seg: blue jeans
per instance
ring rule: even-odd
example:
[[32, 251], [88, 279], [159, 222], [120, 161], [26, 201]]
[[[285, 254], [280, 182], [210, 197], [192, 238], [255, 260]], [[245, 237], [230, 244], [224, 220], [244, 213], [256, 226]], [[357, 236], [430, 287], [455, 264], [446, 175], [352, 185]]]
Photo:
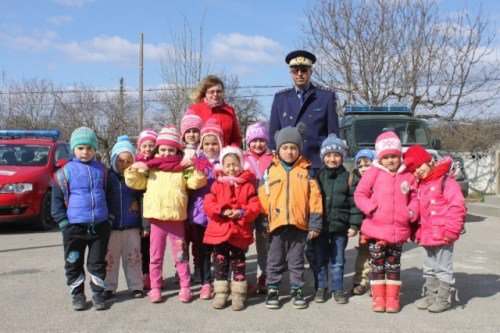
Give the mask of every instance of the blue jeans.
[[343, 281], [345, 258], [345, 249], [347, 245], [348, 239], [347, 235], [341, 234], [326, 233], [321, 235], [316, 239], [314, 241], [314, 252], [317, 265], [313, 270], [318, 282], [317, 288], [327, 289], [328, 281], [328, 266], [330, 263], [331, 277], [332, 275], [331, 291], [343, 290]]

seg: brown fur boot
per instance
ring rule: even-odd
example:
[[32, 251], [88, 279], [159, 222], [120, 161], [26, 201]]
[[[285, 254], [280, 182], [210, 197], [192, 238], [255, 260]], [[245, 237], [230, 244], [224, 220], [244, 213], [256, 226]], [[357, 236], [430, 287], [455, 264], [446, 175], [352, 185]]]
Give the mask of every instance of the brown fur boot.
[[214, 297], [212, 307], [215, 309], [222, 309], [224, 308], [226, 303], [229, 296], [229, 282], [224, 280], [215, 280], [213, 285], [214, 287]]
[[246, 281], [233, 281], [232, 280], [231, 285], [232, 310], [236, 311], [240, 311], [244, 309], [245, 307], [245, 302], [247, 294], [248, 286]]

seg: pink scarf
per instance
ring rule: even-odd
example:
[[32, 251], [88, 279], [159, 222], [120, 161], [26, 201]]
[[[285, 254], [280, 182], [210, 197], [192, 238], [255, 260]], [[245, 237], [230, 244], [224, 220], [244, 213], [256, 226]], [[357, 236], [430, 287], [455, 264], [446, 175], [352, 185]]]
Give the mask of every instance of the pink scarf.
[[238, 187], [238, 184], [241, 184], [246, 182], [247, 180], [241, 177], [233, 176], [229, 176], [221, 175], [216, 179], [220, 182], [225, 183], [229, 183], [230, 186], [233, 186]]
[[214, 103], [210, 103], [206, 97], [204, 99], [204, 103], [210, 107], [212, 109], [216, 107], [218, 107], [224, 104], [224, 100], [220, 101], [222, 102]]
[[182, 158], [183, 160], [183, 155], [179, 155], [160, 157], [156, 157], [148, 161], [147, 165], [149, 169], [156, 169], [161, 171], [172, 172], [181, 172], [186, 168], [181, 165]]

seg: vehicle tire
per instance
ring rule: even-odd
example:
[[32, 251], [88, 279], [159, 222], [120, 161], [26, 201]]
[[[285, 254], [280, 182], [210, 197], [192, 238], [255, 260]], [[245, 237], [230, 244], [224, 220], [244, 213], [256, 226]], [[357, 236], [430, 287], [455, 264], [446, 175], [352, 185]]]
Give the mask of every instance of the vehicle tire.
[[35, 229], [40, 230], [48, 230], [52, 229], [56, 225], [51, 215], [51, 192], [49, 189], [42, 198], [40, 209], [40, 214], [36, 219], [33, 225]]

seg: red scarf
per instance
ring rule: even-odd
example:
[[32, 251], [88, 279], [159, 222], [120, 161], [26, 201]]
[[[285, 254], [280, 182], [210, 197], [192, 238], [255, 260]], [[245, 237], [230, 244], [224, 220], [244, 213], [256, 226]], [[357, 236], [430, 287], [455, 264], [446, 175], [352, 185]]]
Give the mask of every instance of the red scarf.
[[147, 165], [149, 169], [156, 169], [161, 171], [172, 172], [181, 172], [186, 168], [180, 164], [184, 156], [180, 154], [172, 156], [156, 157], [148, 161]]
[[437, 165], [433, 168], [425, 179], [421, 179], [419, 183], [424, 184], [432, 180], [437, 179], [438, 179], [448, 173], [450, 169], [451, 163], [448, 161], [444, 161], [444, 162], [436, 164]]

